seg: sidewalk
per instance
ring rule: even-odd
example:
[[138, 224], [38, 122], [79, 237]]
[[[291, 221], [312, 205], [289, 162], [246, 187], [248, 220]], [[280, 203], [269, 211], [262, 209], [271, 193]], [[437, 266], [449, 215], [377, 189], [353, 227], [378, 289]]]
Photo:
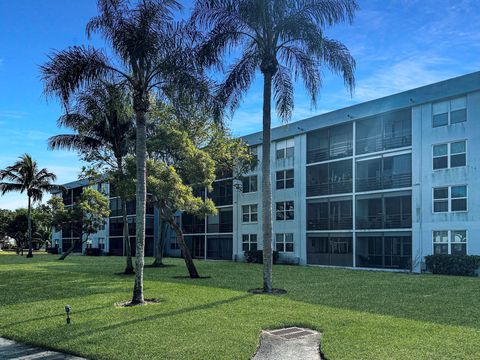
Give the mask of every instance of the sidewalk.
[[9, 359], [28, 360], [35, 360], [39, 359], [52, 360], [87, 360], [85, 359], [57, 352], [45, 350], [40, 348], [33, 347], [25, 345], [6, 339], [0, 337], [0, 359], [5, 360]]

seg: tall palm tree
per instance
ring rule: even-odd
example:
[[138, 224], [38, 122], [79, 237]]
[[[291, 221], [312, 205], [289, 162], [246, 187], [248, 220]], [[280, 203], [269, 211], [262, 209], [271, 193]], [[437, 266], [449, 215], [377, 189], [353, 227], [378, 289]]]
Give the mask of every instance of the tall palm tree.
[[117, 190], [121, 200], [123, 223], [123, 232], [126, 254], [126, 263], [125, 274], [133, 274], [134, 270], [132, 261], [127, 214], [127, 201], [133, 195], [125, 171], [125, 157], [132, 152], [134, 133], [133, 113], [131, 109], [129, 96], [122, 84], [114, 84], [102, 82], [93, 84], [86, 90], [77, 95], [73, 112], [68, 112], [60, 117], [58, 121], [58, 127], [67, 127], [75, 131], [75, 134], [67, 134], [57, 135], [49, 138], [49, 149], [62, 149], [77, 150], [85, 160], [93, 163], [97, 169], [105, 170]]
[[167, 86], [190, 87], [192, 94], [203, 94], [209, 85], [198, 77], [198, 69], [194, 54], [190, 46], [196, 35], [192, 28], [186, 29], [173, 21], [173, 12], [182, 7], [176, 0], [139, 0], [134, 2], [127, 0], [98, 0], [99, 15], [91, 19], [87, 26], [87, 35], [100, 34], [110, 46], [113, 57], [109, 59], [103, 51], [92, 47], [75, 46], [51, 55], [49, 61], [41, 68], [46, 93], [58, 96], [67, 109], [71, 97], [78, 90], [99, 79], [114, 79], [118, 82], [124, 82], [132, 94], [136, 126], [136, 149], [137, 167], [136, 200], [136, 273], [131, 305], [144, 304], [143, 281], [145, 230], [146, 193], [146, 121], [150, 108], [150, 96], [154, 95], [161, 96]]
[[271, 111], [272, 85], [276, 112], [281, 119], [286, 121], [290, 118], [294, 108], [293, 81], [301, 77], [314, 105], [321, 86], [321, 71], [324, 66], [343, 77], [346, 86], [352, 91], [354, 87], [354, 74], [355, 62], [345, 45], [324, 35], [324, 28], [345, 21], [352, 21], [357, 5], [356, 0], [197, 0], [191, 19], [210, 31], [201, 52], [206, 63], [221, 68], [222, 59], [225, 53], [236, 49], [240, 54], [239, 58], [229, 70], [224, 83], [220, 88], [218, 94], [220, 98], [234, 110], [240, 103], [242, 96], [251, 85], [257, 70], [263, 74], [263, 87], [262, 202], [263, 258], [264, 267], [263, 276], [263, 292], [272, 293], [272, 197], [270, 167]]
[[8, 192], [18, 192], [22, 193], [26, 192], [28, 199], [28, 235], [29, 249], [27, 257], [33, 257], [32, 234], [32, 218], [31, 210], [32, 202], [41, 201], [43, 197], [44, 192], [50, 192], [59, 189], [59, 187], [51, 183], [56, 180], [56, 175], [50, 172], [45, 168], [39, 170], [37, 163], [27, 154], [23, 154], [16, 163], [0, 171], [0, 190], [3, 195]]

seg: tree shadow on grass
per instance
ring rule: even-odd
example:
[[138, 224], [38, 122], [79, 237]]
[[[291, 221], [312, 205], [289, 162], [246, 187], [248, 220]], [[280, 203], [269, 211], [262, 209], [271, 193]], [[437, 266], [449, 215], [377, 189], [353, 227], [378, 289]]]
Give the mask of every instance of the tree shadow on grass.
[[[133, 325], [137, 325], [141, 322], [149, 321], [153, 321], [165, 318], [167, 318], [194, 312], [199, 311], [211, 309], [215, 307], [233, 303], [240, 300], [253, 296], [252, 294], [245, 294], [238, 296], [234, 297], [209, 303], [180, 309], [156, 314], [152, 315], [142, 318], [137, 318], [122, 322], [95, 328], [95, 332], [102, 332], [111, 330], [115, 330], [119, 328], [128, 326]], [[75, 332], [74, 336], [76, 337], [80, 336], [91, 335], [92, 329], [89, 329], [84, 331]], [[119, 309], [119, 311], [128, 311], [124, 308], [123, 310]]]

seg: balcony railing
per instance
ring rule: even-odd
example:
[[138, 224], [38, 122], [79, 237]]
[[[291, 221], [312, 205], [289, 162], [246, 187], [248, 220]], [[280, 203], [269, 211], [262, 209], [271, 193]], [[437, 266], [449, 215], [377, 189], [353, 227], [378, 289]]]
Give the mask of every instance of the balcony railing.
[[402, 188], [411, 186], [412, 178], [412, 173], [406, 173], [404, 174], [399, 174], [387, 176], [379, 177], [357, 178], [356, 183], [356, 192], [369, 191], [383, 189]]
[[223, 196], [219, 196], [211, 194], [209, 194], [209, 198], [214, 202], [216, 206], [219, 206], [232, 205], [233, 201], [233, 195]]
[[356, 223], [358, 229], [390, 229], [411, 228], [412, 223], [412, 219], [411, 214], [388, 214], [384, 216], [380, 215], [366, 216], [357, 216]]
[[392, 134], [388, 134], [384, 137], [380, 135], [375, 136], [366, 138], [356, 139], [356, 150], [357, 154], [361, 154], [381, 151], [385, 149], [390, 149], [411, 146], [412, 136], [410, 131], [403, 131], [396, 133]]
[[203, 224], [182, 224], [182, 229], [185, 234], [191, 234], [200, 233], [204, 233], [205, 231], [205, 225]]
[[318, 162], [350, 156], [353, 154], [353, 143], [350, 141], [341, 142], [330, 146], [331, 147], [309, 150], [307, 153], [307, 163], [313, 163]]
[[326, 218], [307, 219], [307, 230], [351, 230], [353, 226], [352, 217], [340, 217], [342, 218], [335, 217]]
[[208, 224], [207, 229], [208, 231], [206, 232], [211, 233], [231, 233], [233, 230], [233, 224], [229, 223], [225, 223], [227, 224]]
[[307, 196], [313, 196], [328, 195], [335, 194], [348, 193], [352, 192], [352, 179], [348, 180], [332, 183], [324, 183], [311, 185], [307, 185]]

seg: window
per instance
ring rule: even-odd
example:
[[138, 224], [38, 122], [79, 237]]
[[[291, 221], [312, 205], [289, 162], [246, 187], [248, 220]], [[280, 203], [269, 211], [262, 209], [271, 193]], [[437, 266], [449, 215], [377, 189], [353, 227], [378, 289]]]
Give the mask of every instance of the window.
[[285, 201], [281, 202], [277, 202], [276, 205], [276, 220], [282, 221], [283, 220], [293, 220], [294, 218], [294, 202], [292, 201]]
[[255, 234], [243, 234], [242, 237], [242, 247], [243, 251], [256, 251], [257, 249], [257, 235]]
[[249, 205], [243, 205], [242, 208], [242, 222], [246, 223], [251, 222], [257, 222], [258, 220], [258, 205], [256, 204], [253, 204]]
[[294, 140], [292, 137], [291, 139], [281, 140], [283, 141], [278, 141], [276, 144], [276, 159], [280, 159], [291, 158], [294, 156]]
[[433, 212], [439, 213], [442, 212], [454, 212], [467, 211], [467, 185], [462, 185], [460, 186], [456, 186], [436, 188], [433, 189]]
[[450, 167], [458, 167], [465, 166], [466, 164], [466, 141], [458, 141], [460, 142], [455, 142], [450, 144]]
[[432, 109], [432, 127], [438, 127], [467, 121], [466, 97], [460, 97], [462, 98], [453, 99], [449, 101], [445, 101], [433, 104]]
[[282, 189], [293, 188], [294, 186], [294, 170], [292, 169], [288, 170], [277, 171], [276, 174], [276, 189]]
[[443, 169], [457, 167], [466, 166], [466, 141], [462, 140], [464, 141], [459, 141], [445, 144], [433, 145], [433, 170]]
[[467, 209], [467, 187], [465, 186], [452, 186], [451, 189], [451, 204], [450, 209], [452, 212], [459, 211], [466, 211]]
[[257, 192], [258, 188], [257, 181], [257, 175], [252, 175], [254, 176], [248, 176], [243, 178], [242, 181], [242, 192], [244, 193]]
[[276, 251], [281, 252], [293, 252], [294, 250], [293, 234], [291, 233], [288, 233], [284, 234], [276, 234]]
[[433, 231], [433, 250], [434, 254], [467, 254], [467, 234], [466, 230], [454, 230], [450, 231], [442, 230], [440, 231]]
[[434, 212], [448, 212], [448, 194], [449, 188], [447, 187], [443, 187], [445, 188], [438, 188], [434, 189], [433, 195], [434, 199]]
[[258, 164], [258, 147], [256, 146], [250, 146], [248, 150], [249, 150], [249, 153], [252, 158], [252, 162], [251, 171], [254, 171], [256, 168]]

